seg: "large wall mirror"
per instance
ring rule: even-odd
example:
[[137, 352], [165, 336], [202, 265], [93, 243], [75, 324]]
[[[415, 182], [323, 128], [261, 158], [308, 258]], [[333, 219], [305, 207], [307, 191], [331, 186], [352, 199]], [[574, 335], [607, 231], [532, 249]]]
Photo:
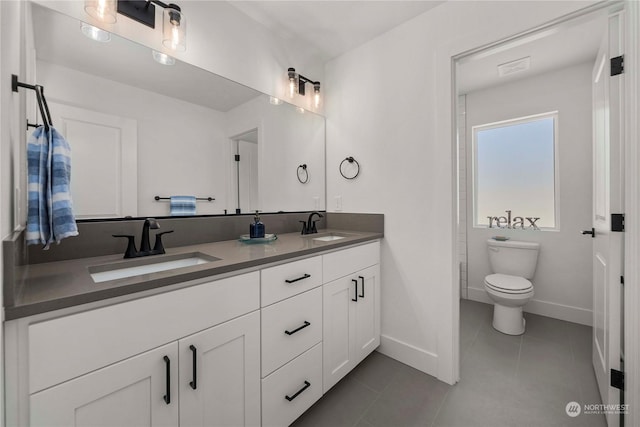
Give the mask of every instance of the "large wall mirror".
[[[178, 60], [172, 65], [161, 64], [151, 49], [113, 34], [105, 34], [111, 41], [96, 41], [82, 34], [94, 32], [75, 19], [38, 5], [33, 6], [36, 83], [44, 86], [54, 125], [68, 140], [72, 148], [72, 195], [78, 219], [101, 219], [126, 217], [171, 216], [169, 197], [181, 195], [198, 197], [196, 215], [248, 213], [257, 210], [265, 212], [325, 210], [325, 121], [322, 116], [306, 111], [204, 70]], [[300, 165], [305, 165], [308, 180], [299, 179]], [[33, 122], [36, 114], [28, 113]]]

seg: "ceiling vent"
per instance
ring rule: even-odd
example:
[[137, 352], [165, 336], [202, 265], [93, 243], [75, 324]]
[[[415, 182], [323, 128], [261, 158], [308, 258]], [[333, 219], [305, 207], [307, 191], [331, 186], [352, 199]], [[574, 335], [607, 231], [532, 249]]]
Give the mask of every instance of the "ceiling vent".
[[513, 74], [528, 70], [530, 67], [530, 57], [526, 57], [519, 59], [499, 65], [497, 66], [499, 76], [502, 77]]

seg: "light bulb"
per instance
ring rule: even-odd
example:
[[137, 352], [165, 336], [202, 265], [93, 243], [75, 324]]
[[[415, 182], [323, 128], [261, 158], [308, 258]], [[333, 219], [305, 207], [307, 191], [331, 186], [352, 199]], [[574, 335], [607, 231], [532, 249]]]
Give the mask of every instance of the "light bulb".
[[318, 108], [320, 105], [321, 100], [320, 93], [320, 82], [314, 82], [314, 102], [315, 108]]
[[181, 12], [179, 7], [173, 4], [169, 4], [164, 10], [163, 15], [163, 45], [173, 50], [182, 51], [186, 51], [186, 21], [185, 17]]
[[85, 4], [84, 8], [87, 13], [91, 16], [102, 22], [111, 24], [116, 22], [117, 18], [117, 0], [85, 0]]
[[289, 79], [287, 93], [289, 97], [290, 98], [294, 98], [295, 95], [297, 91], [297, 83], [298, 85], [297, 76], [294, 68], [288, 68], [288, 81]]

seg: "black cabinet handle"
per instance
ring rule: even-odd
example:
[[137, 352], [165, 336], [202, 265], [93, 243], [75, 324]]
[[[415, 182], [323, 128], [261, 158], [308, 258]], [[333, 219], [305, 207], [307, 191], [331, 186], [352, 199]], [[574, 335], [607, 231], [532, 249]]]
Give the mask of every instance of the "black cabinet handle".
[[309, 387], [311, 386], [310, 382], [309, 382], [305, 380], [304, 383], [305, 385], [292, 396], [285, 395], [285, 397], [288, 401], [292, 401], [293, 400], [299, 395], [303, 392]]
[[297, 332], [311, 325], [310, 322], [306, 321], [303, 322], [305, 323], [301, 326], [292, 331], [284, 330], [285, 334], [290, 335], [292, 335]]
[[354, 282], [355, 288], [355, 298], [356, 299], [352, 298], [352, 301], [357, 302], [358, 300], [358, 281], [356, 279], [352, 279], [353, 284]]
[[358, 276], [361, 281], [362, 290], [362, 294], [358, 296], [361, 298], [364, 298], [365, 296], [365, 278], [362, 276]]
[[170, 391], [170, 360], [168, 356], [164, 356], [163, 359], [165, 361], [166, 367], [166, 393], [163, 397], [164, 400], [167, 405], [170, 404], [171, 400]]
[[197, 350], [195, 346], [190, 344], [189, 348], [192, 352], [192, 380], [189, 384], [193, 390], [197, 390]]
[[289, 284], [292, 283], [311, 277], [311, 275], [305, 273], [304, 275], [295, 279], [286, 279], [285, 282]]

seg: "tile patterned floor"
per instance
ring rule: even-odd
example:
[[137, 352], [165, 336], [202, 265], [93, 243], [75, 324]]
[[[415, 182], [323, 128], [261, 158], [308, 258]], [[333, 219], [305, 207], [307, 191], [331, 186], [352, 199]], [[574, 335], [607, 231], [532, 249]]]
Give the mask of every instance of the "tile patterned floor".
[[461, 381], [452, 387], [432, 377], [376, 352], [375, 351], [294, 423], [294, 427], [337, 427], [341, 426], [380, 427], [422, 426], [429, 427], [498, 427], [607, 426], [603, 415], [582, 415], [572, 419], [565, 414], [565, 405], [572, 400], [581, 403], [600, 403], [595, 377], [591, 365], [591, 328], [541, 316], [526, 314], [527, 329], [524, 335], [515, 337], [496, 332], [491, 326], [492, 306], [462, 299], [460, 340], [461, 358]]

